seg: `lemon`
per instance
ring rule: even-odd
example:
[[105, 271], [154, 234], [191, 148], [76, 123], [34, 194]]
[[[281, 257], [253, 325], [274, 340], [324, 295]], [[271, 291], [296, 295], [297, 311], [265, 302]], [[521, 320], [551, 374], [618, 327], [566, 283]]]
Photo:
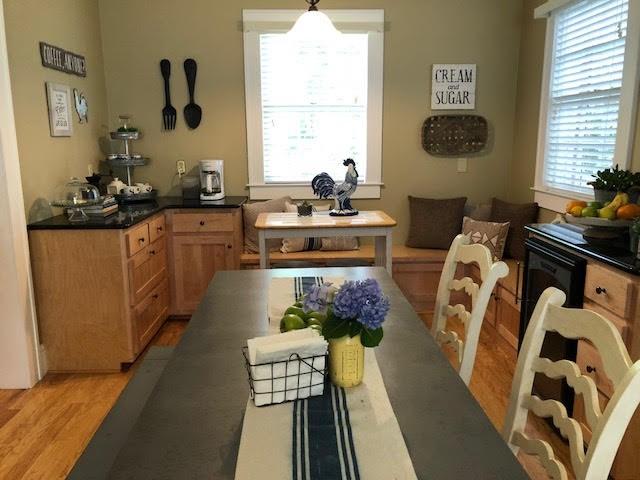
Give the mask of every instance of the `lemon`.
[[615, 210], [611, 208], [606, 207], [598, 210], [598, 215], [600, 218], [604, 218], [610, 220], [615, 220], [616, 218], [616, 212]]
[[297, 315], [291, 314], [285, 314], [280, 322], [280, 332], [286, 332], [294, 330], [306, 328], [307, 326], [303, 319]]

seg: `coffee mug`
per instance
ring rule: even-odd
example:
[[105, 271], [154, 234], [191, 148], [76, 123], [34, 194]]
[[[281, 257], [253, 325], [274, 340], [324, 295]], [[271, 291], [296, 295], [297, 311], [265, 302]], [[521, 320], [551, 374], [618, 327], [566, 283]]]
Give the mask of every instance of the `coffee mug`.
[[130, 195], [139, 194], [141, 191], [139, 186], [135, 185], [130, 186], [128, 185], [123, 188], [125, 194]]

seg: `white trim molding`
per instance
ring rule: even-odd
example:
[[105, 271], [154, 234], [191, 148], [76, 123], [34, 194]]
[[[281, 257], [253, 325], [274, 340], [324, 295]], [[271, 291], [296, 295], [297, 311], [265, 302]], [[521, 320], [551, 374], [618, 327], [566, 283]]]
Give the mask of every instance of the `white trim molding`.
[[[543, 208], [563, 212], [567, 199], [592, 200], [592, 196], [567, 190], [559, 190], [545, 185], [544, 176], [544, 169], [550, 86], [554, 57], [554, 34], [557, 11], [580, 0], [550, 0], [535, 10], [535, 18], [547, 18], [539, 123], [536, 159], [535, 180], [534, 187], [535, 199]], [[640, 65], [640, 1], [630, 0], [627, 24], [627, 34], [621, 93], [620, 97], [614, 161], [622, 168], [627, 168], [631, 165], [639, 95]]]
[[31, 274], [28, 240], [18, 153], [6, 41], [3, 4], [0, 0], [0, 202], [2, 206], [0, 210], [0, 283], [0, 309], [2, 313], [0, 321], [0, 388], [30, 388], [44, 375], [45, 365], [41, 362]]
[[[249, 195], [252, 200], [276, 198], [283, 195], [288, 195], [296, 199], [314, 198], [309, 185], [297, 183], [288, 184], [266, 184], [264, 180], [263, 146], [262, 141], [262, 104], [260, 78], [259, 37], [262, 33], [279, 33], [288, 31], [303, 12], [299, 10], [243, 10], [245, 85], [248, 167], [248, 183]], [[367, 141], [366, 182], [359, 185], [353, 198], [377, 199], [381, 197], [382, 175], [382, 150], [384, 31], [384, 10], [332, 10], [322, 9], [323, 13], [327, 14], [337, 28], [344, 33], [368, 33], [368, 47], [369, 57], [367, 113]]]

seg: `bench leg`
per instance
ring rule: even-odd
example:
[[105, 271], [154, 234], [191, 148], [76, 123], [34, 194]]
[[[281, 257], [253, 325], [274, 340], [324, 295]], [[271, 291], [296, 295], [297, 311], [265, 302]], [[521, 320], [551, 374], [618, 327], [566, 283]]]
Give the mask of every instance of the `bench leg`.
[[269, 252], [266, 239], [265, 234], [263, 230], [259, 230], [258, 233], [260, 261], [260, 268], [265, 269], [269, 268]]

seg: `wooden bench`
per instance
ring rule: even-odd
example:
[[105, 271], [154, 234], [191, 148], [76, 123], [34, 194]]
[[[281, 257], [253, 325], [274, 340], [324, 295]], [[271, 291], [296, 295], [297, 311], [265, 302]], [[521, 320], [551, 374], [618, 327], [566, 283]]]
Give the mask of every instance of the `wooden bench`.
[[[393, 258], [393, 277], [409, 301], [419, 313], [432, 311], [440, 276], [448, 250], [410, 248], [402, 245], [394, 245], [392, 250]], [[327, 266], [364, 265], [372, 265], [374, 258], [374, 247], [370, 245], [363, 245], [359, 250], [345, 251], [311, 251], [291, 253], [285, 253], [275, 252], [270, 254], [270, 262], [274, 267], [283, 266], [312, 266], [316, 267]], [[240, 264], [242, 269], [248, 269], [259, 268], [259, 254], [245, 253], [240, 255]]]

